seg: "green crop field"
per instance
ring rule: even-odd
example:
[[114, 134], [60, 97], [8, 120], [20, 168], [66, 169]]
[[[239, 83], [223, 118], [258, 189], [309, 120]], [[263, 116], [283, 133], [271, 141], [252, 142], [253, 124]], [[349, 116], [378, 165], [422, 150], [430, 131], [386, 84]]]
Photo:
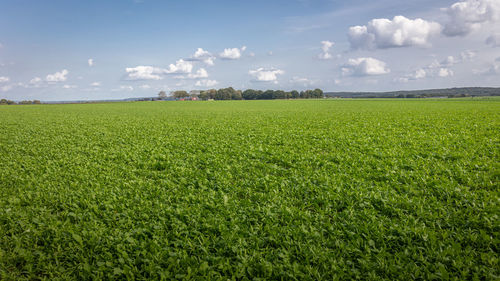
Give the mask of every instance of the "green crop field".
[[270, 280], [415, 280], [498, 280], [500, 276], [499, 252], [500, 228], [500, 99], [420, 100], [308, 100], [201, 102], [147, 102], [57, 105], [0, 106], [0, 280], [169, 280], [173, 279]]

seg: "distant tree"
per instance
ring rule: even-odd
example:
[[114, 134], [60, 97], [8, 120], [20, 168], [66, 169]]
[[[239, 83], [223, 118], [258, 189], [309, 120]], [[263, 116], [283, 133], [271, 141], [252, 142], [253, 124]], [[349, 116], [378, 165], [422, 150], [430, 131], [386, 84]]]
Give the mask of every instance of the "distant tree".
[[313, 90], [312, 92], [312, 96], [315, 98], [323, 98], [324, 96], [324, 94], [322, 90], [317, 88], [318, 89]]
[[209, 91], [201, 91], [199, 95], [199, 99], [203, 100], [207, 100], [209, 99], [208, 92]]
[[158, 94], [158, 98], [163, 99], [164, 99], [168, 96], [167, 95], [165, 91], [160, 91]]
[[18, 103], [22, 105], [27, 105], [32, 104], [32, 101], [28, 100], [24, 100]]
[[231, 100], [233, 97], [233, 95], [236, 95], [236, 91], [231, 87], [227, 88], [224, 88], [217, 90], [215, 97], [216, 100]]
[[213, 100], [213, 98], [214, 100], [217, 92], [217, 90], [215, 89], [211, 89], [207, 91], [208, 97], [208, 98]]
[[257, 99], [258, 92], [256, 90], [250, 89], [248, 89], [242, 92], [242, 98], [246, 100], [253, 100]]
[[272, 98], [275, 99], [285, 99], [286, 97], [286, 93], [282, 90], [276, 90], [278, 91], [274, 91]]
[[273, 99], [274, 95], [274, 90], [267, 90], [263, 92], [259, 97], [259, 99]]
[[11, 100], [7, 100], [7, 104], [10, 105], [16, 104], [16, 102]]
[[240, 90], [236, 90], [235, 92], [234, 90], [234, 94], [233, 92], [231, 98], [234, 100], [242, 100], [242, 91]]
[[295, 99], [300, 98], [300, 93], [298, 91], [294, 90], [292, 91], [291, 92], [291, 98]]
[[188, 92], [183, 90], [178, 90], [180, 91], [174, 91], [172, 94], [173, 97], [176, 98], [182, 98], [189, 97], [189, 93]]
[[7, 104], [7, 100], [5, 99], [1, 99], [0, 101], [0, 105], [6, 105]]
[[33, 104], [41, 104], [41, 101], [39, 100], [33, 100]]

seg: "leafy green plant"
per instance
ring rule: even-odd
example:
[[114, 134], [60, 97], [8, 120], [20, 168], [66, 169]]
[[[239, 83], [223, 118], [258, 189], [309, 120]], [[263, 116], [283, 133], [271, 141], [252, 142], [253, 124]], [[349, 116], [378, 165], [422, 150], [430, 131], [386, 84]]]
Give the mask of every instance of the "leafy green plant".
[[194, 103], [156, 102], [0, 107], [0, 280], [61, 280], [84, 279], [123, 280], [221, 279], [364, 280], [463, 279], [496, 280], [499, 276], [499, 101], [493, 100], [302, 100], [203, 102]]

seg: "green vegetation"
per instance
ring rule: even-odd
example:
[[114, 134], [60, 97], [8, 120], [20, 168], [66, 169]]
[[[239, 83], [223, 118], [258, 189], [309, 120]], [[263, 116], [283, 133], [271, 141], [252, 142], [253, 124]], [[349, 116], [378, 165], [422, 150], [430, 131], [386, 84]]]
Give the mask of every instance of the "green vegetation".
[[[286, 92], [282, 90], [268, 90], [264, 91], [258, 90], [248, 89], [244, 91], [238, 90], [231, 87], [216, 90], [214, 89], [199, 92], [199, 98], [203, 100], [213, 99], [216, 100], [261, 100], [284, 99], [296, 99], [300, 98], [305, 99], [315, 99], [324, 97], [323, 91], [321, 89], [309, 90], [299, 92], [294, 90], [295, 91]], [[174, 92], [174, 97], [178, 97], [176, 93], [180, 91]]]
[[498, 280], [500, 275], [499, 254], [500, 224], [499, 173], [500, 100], [397, 100], [290, 100], [202, 102], [163, 102], [6, 106], [0, 107], [0, 280], [138, 279], [305, 280], [415, 280]]

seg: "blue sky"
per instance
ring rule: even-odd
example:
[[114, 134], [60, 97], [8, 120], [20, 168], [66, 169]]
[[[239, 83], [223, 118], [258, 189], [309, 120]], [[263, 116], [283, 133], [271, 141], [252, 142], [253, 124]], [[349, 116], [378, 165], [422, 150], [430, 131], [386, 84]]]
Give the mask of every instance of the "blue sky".
[[161, 90], [198, 90], [232, 86], [238, 89], [306, 89], [319, 87], [326, 91], [376, 91], [471, 86], [500, 86], [500, 0], [466, 0], [458, 1], [400, 0], [346, 1], [335, 0], [241, 1], [163, 1], [141, 0], [99, 1], [51, 1], [1, 0], [0, 5], [0, 77], [0, 98], [54, 100], [99, 99], [154, 96]]

